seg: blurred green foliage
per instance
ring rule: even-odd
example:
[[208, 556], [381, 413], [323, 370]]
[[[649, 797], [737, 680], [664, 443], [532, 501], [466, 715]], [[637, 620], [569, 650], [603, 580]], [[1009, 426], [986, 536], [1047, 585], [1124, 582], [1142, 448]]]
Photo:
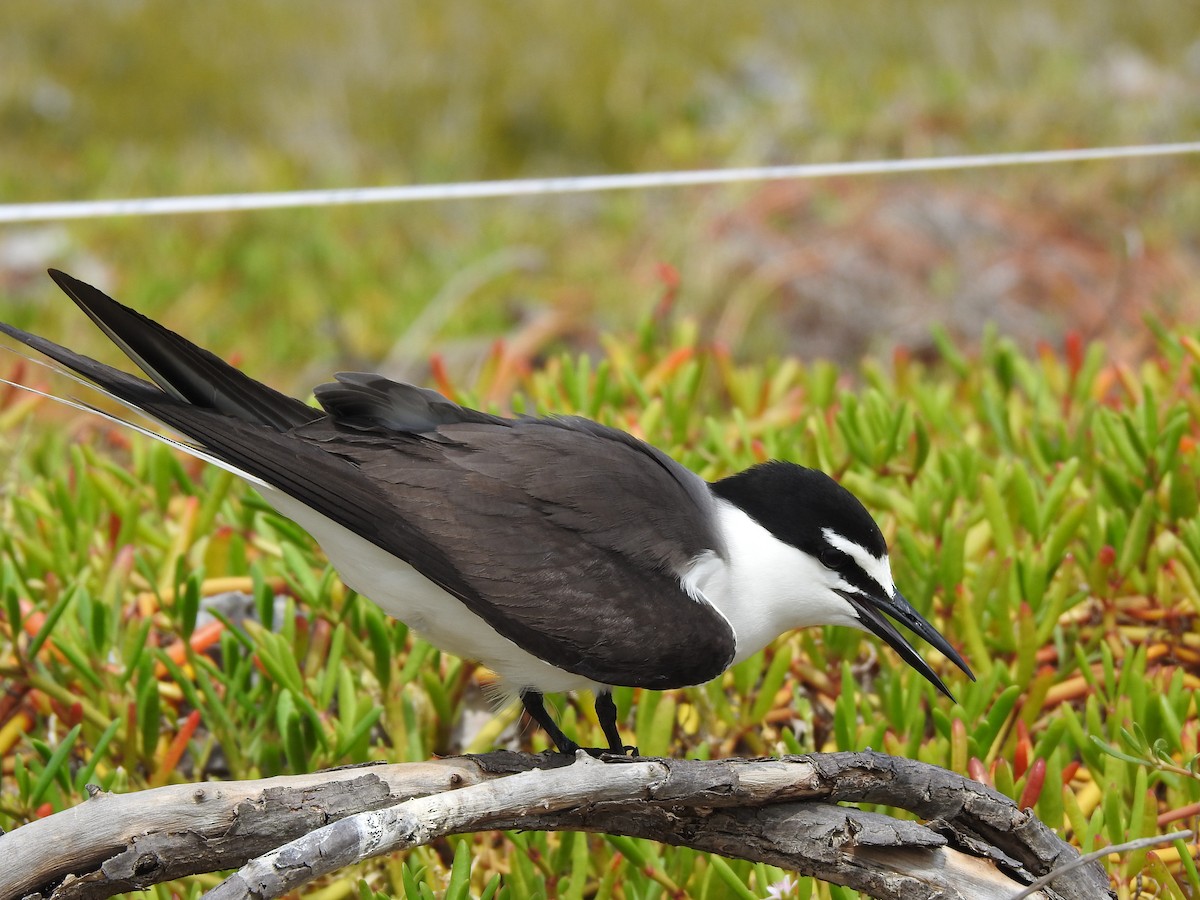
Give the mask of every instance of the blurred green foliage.
[[[1200, 126], [1193, 90], [1200, 8], [1171, 0], [977, 4], [855, 2], [831, 4], [713, 2], [701, 9], [673, 0], [581, 10], [564, 3], [337, 4], [259, 0], [233, 5], [114, 1], [87, 5], [11, 0], [0, 11], [0, 198], [19, 201], [304, 188], [1032, 149], [1188, 139]], [[766, 265], [740, 248], [756, 238], [728, 225], [757, 189], [658, 191], [617, 195], [80, 222], [69, 225], [62, 247], [26, 265], [99, 270], [103, 284], [154, 316], [175, 303], [183, 310], [169, 318], [205, 344], [234, 346], [224, 335], [250, 334], [258, 374], [289, 378], [298, 390], [321, 376], [298, 370], [297, 360], [313, 360], [317, 374], [348, 362], [379, 361], [431, 302], [449, 312], [420, 352], [463, 338], [510, 332], [547, 311], [570, 318], [546, 343], [590, 346], [593, 326], [630, 327], [657, 261], [670, 261], [683, 275], [679, 303], [725, 329], [719, 337], [739, 352], [759, 356], [788, 350], [787, 333], [804, 327], [759, 304], [781, 290], [778, 264], [803, 253], [822, 223], [854, 227], [853, 214], [881, 190], [904, 184], [931, 198], [950, 188], [1056, 217], [1022, 225], [1092, 239], [1105, 254], [1192, 248], [1200, 203], [1193, 161], [1156, 161], [819, 183], [801, 208], [814, 227], [801, 231], [779, 210], [779, 242], [762, 247]], [[49, 322], [60, 336], [82, 336], [85, 327], [51, 301], [40, 279], [20, 281], [16, 323]], [[953, 246], [923, 286], [932, 304], [949, 283], [971, 283], [980, 273], [956, 270]], [[469, 341], [451, 361], [460, 373], [480, 353]], [[0, 278], [8, 239], [24, 231], [0, 227]], [[920, 256], [902, 242], [890, 251], [899, 262]], [[891, 292], [882, 284], [870, 300], [884, 305]], [[724, 311], [731, 303], [747, 312], [734, 322]], [[952, 235], [961, 222], [937, 225]]]
[[[1194, 35], [1200, 31], [1200, 9], [1170, 1], [1019, 2], [1001, 7], [873, 0], [826, 4], [712, 2], [700, 9], [679, 0], [581, 8], [551, 0], [523, 3], [353, 4], [250, 2], [233, 5], [115, 2], [90, 4], [84, 13], [65, 3], [7, 2], [0, 51], [7, 73], [0, 124], [11, 138], [0, 151], [6, 196], [32, 199], [51, 186], [56, 196], [238, 189], [322, 186], [350, 181], [435, 180], [760, 161], [775, 156], [832, 159], [1180, 138], [1195, 132], [1197, 111], [1171, 79], [1195, 72]], [[1113, 103], [1114, 97], [1141, 91], [1146, 102]]]

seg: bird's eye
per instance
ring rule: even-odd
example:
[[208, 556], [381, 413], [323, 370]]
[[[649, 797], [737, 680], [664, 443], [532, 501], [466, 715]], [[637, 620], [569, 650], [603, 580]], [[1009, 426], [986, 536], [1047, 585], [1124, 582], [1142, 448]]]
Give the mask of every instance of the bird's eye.
[[822, 564], [828, 568], [834, 570], [838, 570], [846, 558], [846, 554], [840, 551], [830, 547], [823, 547], [819, 554], [819, 558]]

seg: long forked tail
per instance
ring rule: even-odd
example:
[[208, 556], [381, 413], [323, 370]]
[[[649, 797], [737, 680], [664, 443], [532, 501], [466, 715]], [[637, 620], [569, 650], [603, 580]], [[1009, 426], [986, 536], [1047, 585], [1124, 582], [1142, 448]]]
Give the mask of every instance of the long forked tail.
[[160, 419], [163, 406], [191, 406], [211, 410], [253, 425], [266, 425], [280, 432], [320, 417], [322, 413], [243, 374], [213, 354], [116, 301], [94, 287], [54, 268], [48, 272], [58, 285], [151, 380], [152, 384], [20, 329], [0, 322], [0, 330], [88, 379], [121, 400]]
[[0, 323], [0, 331], [42, 353], [111, 396], [189, 439], [178, 441], [82, 403], [49, 394], [44, 396], [96, 413], [220, 467], [254, 484], [271, 502], [283, 493], [359, 534], [374, 534], [389, 513], [375, 486], [359, 476], [358, 466], [294, 434], [299, 427], [323, 418], [326, 414], [249, 378], [214, 355], [117, 302], [85, 283], [52, 269], [52, 278], [152, 380], [144, 380], [17, 328]]

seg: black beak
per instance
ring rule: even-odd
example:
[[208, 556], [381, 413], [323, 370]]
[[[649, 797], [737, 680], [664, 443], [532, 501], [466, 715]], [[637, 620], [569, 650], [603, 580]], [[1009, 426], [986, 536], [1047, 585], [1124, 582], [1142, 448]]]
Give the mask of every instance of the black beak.
[[922, 617], [898, 591], [890, 598], [867, 596], [851, 591], [838, 591], [855, 609], [864, 627], [885, 641], [909, 664], [951, 701], [955, 699], [940, 678], [906, 639], [883, 614], [891, 617], [923, 639], [949, 659], [973, 681], [975, 677], [967, 664], [941, 633]]

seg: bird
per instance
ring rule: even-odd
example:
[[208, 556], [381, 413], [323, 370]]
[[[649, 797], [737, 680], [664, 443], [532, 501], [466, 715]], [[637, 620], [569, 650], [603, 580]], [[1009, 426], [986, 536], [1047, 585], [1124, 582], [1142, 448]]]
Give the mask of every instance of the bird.
[[[850, 626], [877, 635], [948, 699], [954, 700], [943, 680], [889, 620], [895, 620], [936, 649], [973, 680], [971, 669], [950, 642], [906, 600], [894, 582], [883, 532], [858, 498], [825, 472], [775, 459], [709, 483], [659, 449], [624, 431], [572, 415], [504, 417], [461, 405], [435, 391], [366, 373], [339, 373], [313, 390], [319, 408], [279, 392], [85, 282], [51, 268], [50, 277], [147, 377], [133, 375], [3, 322], [2, 333], [47, 356], [114, 399], [182, 436], [172, 439], [118, 416], [109, 416], [220, 467], [248, 481], [274, 509], [310, 533], [344, 582], [443, 651], [487, 665], [561, 753], [637, 754], [620, 736], [612, 688], [674, 689], [706, 683], [792, 629], [824, 625]], [[546, 711], [545, 694], [590, 690], [606, 747], [581, 748]]]

